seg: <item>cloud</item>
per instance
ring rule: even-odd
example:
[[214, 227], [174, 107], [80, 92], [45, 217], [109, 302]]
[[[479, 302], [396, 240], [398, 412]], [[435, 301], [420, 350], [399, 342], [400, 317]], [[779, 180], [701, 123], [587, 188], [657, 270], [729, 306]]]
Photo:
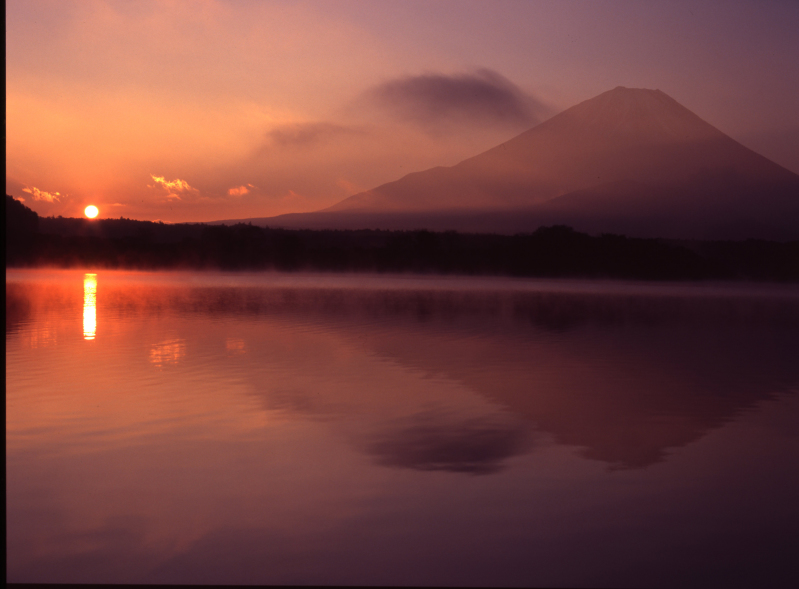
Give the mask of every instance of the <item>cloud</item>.
[[60, 202], [61, 196], [59, 192], [50, 193], [41, 190], [35, 187], [26, 187], [21, 190], [30, 194], [34, 197], [34, 200], [41, 201], [45, 201], [51, 203], [56, 202]]
[[174, 190], [180, 192], [191, 190], [196, 190], [191, 187], [186, 181], [179, 179], [174, 180], [170, 181], [165, 180], [165, 177], [159, 177], [151, 174], [152, 179], [158, 184], [160, 184], [164, 187], [171, 192]]
[[267, 132], [267, 138], [272, 146], [276, 146], [284, 148], [297, 147], [309, 147], [342, 136], [364, 133], [362, 129], [328, 122], [313, 122], [278, 126]]
[[[228, 194], [231, 196], [241, 196], [249, 193], [250, 191], [247, 186], [241, 185], [241, 186], [228, 189]], [[250, 187], [253, 187], [252, 183], [247, 185]]]
[[394, 117], [426, 127], [438, 128], [447, 123], [498, 124], [518, 126], [533, 126], [550, 114], [549, 108], [535, 98], [527, 94], [505, 77], [489, 69], [481, 69], [474, 73], [454, 75], [432, 74], [405, 77], [385, 82], [367, 91], [363, 97], [364, 101], [387, 112]]
[[148, 188], [155, 188], [157, 184], [164, 188], [167, 192], [166, 198], [181, 200], [181, 197], [176, 193], [183, 193], [187, 192], [198, 193], [197, 189], [190, 186], [187, 181], [179, 179], [168, 181], [162, 176], [156, 176], [151, 174], [152, 179], [155, 181], [155, 185], [148, 185]]

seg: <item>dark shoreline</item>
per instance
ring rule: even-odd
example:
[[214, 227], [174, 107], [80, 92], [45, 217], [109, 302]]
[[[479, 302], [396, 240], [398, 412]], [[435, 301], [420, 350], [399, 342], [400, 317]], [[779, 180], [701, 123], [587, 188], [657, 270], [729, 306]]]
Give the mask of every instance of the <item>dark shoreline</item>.
[[162, 269], [255, 270], [418, 273], [544, 277], [607, 278], [645, 280], [739, 280], [799, 283], [799, 241], [781, 242], [758, 240], [734, 241], [685, 241], [633, 238], [609, 234], [593, 236], [562, 226], [542, 227], [532, 233], [509, 235], [426, 231], [273, 229], [247, 225], [164, 224], [126, 219], [102, 219], [44, 218], [7, 196], [6, 203], [6, 267], [86, 267], [149, 270]]

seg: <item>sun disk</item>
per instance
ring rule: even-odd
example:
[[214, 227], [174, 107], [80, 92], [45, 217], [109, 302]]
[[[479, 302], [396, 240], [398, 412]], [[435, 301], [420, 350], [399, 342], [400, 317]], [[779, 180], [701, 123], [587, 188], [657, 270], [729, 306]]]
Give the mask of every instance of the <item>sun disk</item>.
[[84, 212], [87, 218], [95, 218], [99, 213], [99, 211], [97, 207], [93, 205], [90, 205], [85, 208]]

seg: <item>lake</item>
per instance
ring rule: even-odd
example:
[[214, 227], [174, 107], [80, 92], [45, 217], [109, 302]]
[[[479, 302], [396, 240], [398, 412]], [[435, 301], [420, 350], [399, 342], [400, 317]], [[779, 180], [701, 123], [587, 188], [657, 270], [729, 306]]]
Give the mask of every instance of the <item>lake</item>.
[[417, 276], [6, 270], [6, 386], [7, 581], [17, 582], [116, 583], [330, 584], [618, 587], [797, 586], [799, 577], [799, 310], [797, 286], [639, 283]]

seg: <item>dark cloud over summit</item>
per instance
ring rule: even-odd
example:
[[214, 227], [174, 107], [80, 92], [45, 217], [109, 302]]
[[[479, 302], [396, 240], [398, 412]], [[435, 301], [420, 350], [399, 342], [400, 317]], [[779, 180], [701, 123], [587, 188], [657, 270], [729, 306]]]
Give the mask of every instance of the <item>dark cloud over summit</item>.
[[267, 133], [267, 139], [270, 145], [282, 147], [306, 147], [315, 145], [321, 142], [346, 135], [363, 134], [363, 129], [327, 122], [304, 123], [285, 125], [274, 128]]
[[538, 100], [528, 95], [504, 76], [490, 69], [481, 69], [474, 73], [454, 75], [432, 74], [406, 77], [384, 82], [366, 93], [366, 100], [397, 118], [428, 127], [437, 127], [450, 122], [467, 122], [481, 124], [501, 124], [511, 126], [534, 126], [549, 114], [549, 109]]
[[367, 452], [375, 456], [380, 465], [427, 471], [445, 471], [475, 474], [491, 474], [502, 470], [504, 460], [528, 450], [531, 442], [527, 428], [520, 422], [510, 419], [502, 420], [487, 418], [479, 418], [449, 424], [442, 416], [431, 413], [422, 413], [409, 420], [398, 429], [375, 439], [367, 447]]

